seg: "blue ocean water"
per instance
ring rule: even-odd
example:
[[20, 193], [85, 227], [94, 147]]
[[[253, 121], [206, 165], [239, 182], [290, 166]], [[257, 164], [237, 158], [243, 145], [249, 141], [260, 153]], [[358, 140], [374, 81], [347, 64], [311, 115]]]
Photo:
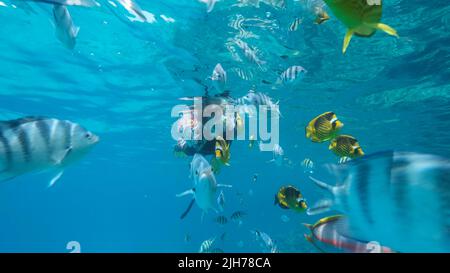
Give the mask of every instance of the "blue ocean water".
[[[225, 239], [216, 242], [216, 247], [226, 252], [264, 252], [250, 231], [256, 229], [269, 234], [281, 252], [318, 252], [302, 237], [306, 230], [300, 223], [313, 223], [321, 217], [292, 212], [273, 205], [274, 194], [285, 184], [294, 184], [312, 204], [323, 194], [313, 186], [300, 163], [308, 157], [317, 166], [338, 161], [325, 144], [313, 143], [305, 137], [305, 127], [312, 118], [326, 111], [334, 111], [345, 124], [343, 132], [357, 137], [366, 154], [391, 149], [429, 153], [450, 157], [449, 109], [450, 89], [450, 5], [445, 1], [383, 0], [383, 22], [398, 30], [399, 39], [380, 32], [369, 38], [354, 37], [345, 55], [341, 53], [345, 27], [330, 13], [331, 20], [319, 25], [314, 23], [313, 1], [286, 1], [285, 9], [275, 5], [280, 1], [219, 1], [208, 14], [205, 4], [194, 0], [136, 1], [145, 12], [146, 22], [129, 13], [115, 1], [99, 1], [100, 7], [68, 7], [74, 22], [80, 29], [75, 48], [71, 51], [56, 39], [51, 5], [39, 2], [0, 0], [0, 119], [5, 120], [26, 116], [47, 116], [77, 122], [100, 136], [101, 142], [81, 161], [67, 168], [63, 177], [52, 188], [47, 188], [49, 177], [47, 173], [28, 174], [0, 184], [0, 252], [70, 252], [65, 247], [70, 240], [79, 242], [82, 252], [197, 252], [203, 240], [226, 234]], [[217, 63], [221, 63], [229, 74], [228, 87], [233, 97], [242, 97], [251, 89], [266, 93], [280, 104], [280, 143], [287, 157], [282, 166], [271, 163], [272, 153], [248, 148], [248, 142], [235, 141], [232, 146], [231, 166], [224, 168], [217, 178], [218, 183], [233, 184], [233, 189], [224, 189], [226, 204], [224, 215], [228, 217], [235, 211], [246, 211], [242, 224], [230, 222], [222, 226], [213, 221], [219, 215], [211, 211], [201, 219], [201, 211], [196, 205], [183, 221], [179, 217], [189, 203], [189, 198], [176, 198], [175, 195], [191, 187], [192, 183], [188, 176], [190, 158], [178, 158], [173, 155], [174, 140], [171, 135], [172, 107], [183, 102], [178, 98], [203, 95], [207, 78]], [[235, 60], [228, 44], [237, 37], [259, 49], [258, 54], [266, 63], [263, 71], [250, 62]], [[302, 65], [308, 72], [303, 81], [292, 88], [273, 88], [279, 73], [293, 65]], [[245, 81], [231, 72], [237, 68], [251, 71], [253, 78]], [[289, 32], [288, 27], [295, 18], [304, 19], [296, 32]]]

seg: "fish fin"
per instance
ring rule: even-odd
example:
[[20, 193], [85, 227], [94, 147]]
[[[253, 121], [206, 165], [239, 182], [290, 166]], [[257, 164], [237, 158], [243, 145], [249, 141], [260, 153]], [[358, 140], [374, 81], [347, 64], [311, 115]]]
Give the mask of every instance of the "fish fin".
[[335, 187], [325, 183], [325, 182], [319, 180], [310, 176], [308, 177], [320, 188], [325, 190], [333, 195], [335, 190]]
[[180, 217], [180, 219], [184, 219], [190, 211], [193, 206], [195, 202], [195, 199], [192, 199], [187, 208]]
[[334, 202], [330, 199], [321, 199], [323, 200], [319, 200], [313, 207], [307, 209], [306, 213], [308, 214], [306, 215], [315, 215], [324, 213], [330, 211], [332, 206], [334, 205]]
[[187, 190], [181, 193], [176, 195], [176, 197], [182, 197], [190, 194], [194, 195], [194, 190], [192, 189], [188, 189], [190, 190]]
[[346, 34], [344, 38], [343, 51], [344, 55], [348, 47], [352, 37], [354, 33], [354, 30], [350, 29], [349, 29]]
[[72, 151], [72, 147], [68, 147], [68, 148], [53, 156], [52, 159], [55, 165], [60, 165], [64, 160], [70, 153]]
[[[313, 228], [313, 225], [305, 223], [301, 224], [303, 225], [310, 230], [314, 229]], [[305, 234], [305, 237], [308, 237], [306, 236], [310, 237], [310, 236]]]
[[64, 172], [64, 170], [60, 170], [50, 181], [48, 186], [49, 188], [53, 186], [62, 176]]
[[304, 234], [306, 240], [309, 242], [316, 248], [321, 252], [323, 253], [327, 253], [325, 251], [316, 244], [311, 235], [308, 235]]
[[77, 38], [80, 28], [81, 27], [75, 26], [73, 30], [73, 34], [76, 39], [76, 36]]
[[232, 188], [232, 185], [222, 184], [217, 184], [217, 187], [228, 188]]
[[382, 31], [392, 36], [394, 36], [398, 38], [399, 36], [396, 30], [391, 27], [387, 25], [382, 23], [377, 23], [379, 24], [374, 24], [372, 25], [373, 27]]

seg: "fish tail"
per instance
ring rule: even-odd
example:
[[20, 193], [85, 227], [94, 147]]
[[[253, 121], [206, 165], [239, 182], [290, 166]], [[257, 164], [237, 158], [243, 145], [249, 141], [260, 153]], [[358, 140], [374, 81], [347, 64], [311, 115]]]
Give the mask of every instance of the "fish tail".
[[343, 50], [342, 51], [344, 55], [348, 47], [352, 37], [354, 33], [354, 30], [350, 29], [349, 29], [346, 34], [344, 38]]
[[394, 36], [398, 38], [399, 36], [396, 30], [391, 27], [387, 25], [382, 23], [379, 23], [375, 25], [375, 29], [376, 28], [392, 36]]

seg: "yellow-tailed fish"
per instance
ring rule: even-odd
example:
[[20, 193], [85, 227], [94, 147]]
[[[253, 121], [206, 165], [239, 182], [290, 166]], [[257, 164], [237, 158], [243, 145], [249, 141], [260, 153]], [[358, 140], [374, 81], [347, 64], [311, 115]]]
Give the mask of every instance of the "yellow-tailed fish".
[[360, 157], [364, 155], [364, 153], [357, 140], [357, 139], [351, 136], [347, 135], [340, 135], [334, 139], [330, 142], [329, 149], [334, 152], [337, 156], [342, 157], [355, 158]]
[[311, 120], [305, 130], [306, 132], [306, 137], [310, 139], [314, 142], [324, 142], [334, 138], [338, 131], [345, 125], [340, 121], [339, 121], [335, 113], [331, 112], [327, 112], [322, 114]]
[[275, 195], [275, 199], [274, 204], [279, 206], [284, 209], [291, 209], [298, 212], [304, 212], [306, 211], [308, 207], [306, 201], [303, 197], [300, 191], [293, 186], [285, 186], [280, 188], [277, 194]]
[[345, 53], [353, 35], [356, 35], [362, 37], [371, 37], [377, 30], [381, 30], [390, 35], [398, 37], [396, 30], [389, 26], [380, 22], [382, 15], [382, 0], [324, 0], [333, 13], [348, 29], [344, 39], [343, 49], [343, 53]]

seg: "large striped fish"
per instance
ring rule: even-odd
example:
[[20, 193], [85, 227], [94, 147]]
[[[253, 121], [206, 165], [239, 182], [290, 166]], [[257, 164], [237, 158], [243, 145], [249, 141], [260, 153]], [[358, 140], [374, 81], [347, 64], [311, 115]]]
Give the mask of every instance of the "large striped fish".
[[317, 185], [332, 194], [332, 198], [323, 200], [316, 206], [308, 211], [310, 215], [333, 209], [341, 211], [348, 217], [350, 230], [352, 235], [363, 240], [374, 240], [401, 252], [450, 252], [450, 161], [436, 156], [422, 154], [402, 152], [382, 152], [353, 160], [342, 165], [334, 165], [330, 168], [342, 183], [337, 186], [332, 186], [311, 177]]
[[64, 167], [82, 157], [99, 141], [98, 137], [77, 124], [69, 121], [48, 118], [36, 117], [27, 117], [8, 121], [0, 121], [0, 181], [4, 181], [26, 173], [54, 168], [59, 172], [50, 182], [50, 186], [54, 184], [62, 175]]

